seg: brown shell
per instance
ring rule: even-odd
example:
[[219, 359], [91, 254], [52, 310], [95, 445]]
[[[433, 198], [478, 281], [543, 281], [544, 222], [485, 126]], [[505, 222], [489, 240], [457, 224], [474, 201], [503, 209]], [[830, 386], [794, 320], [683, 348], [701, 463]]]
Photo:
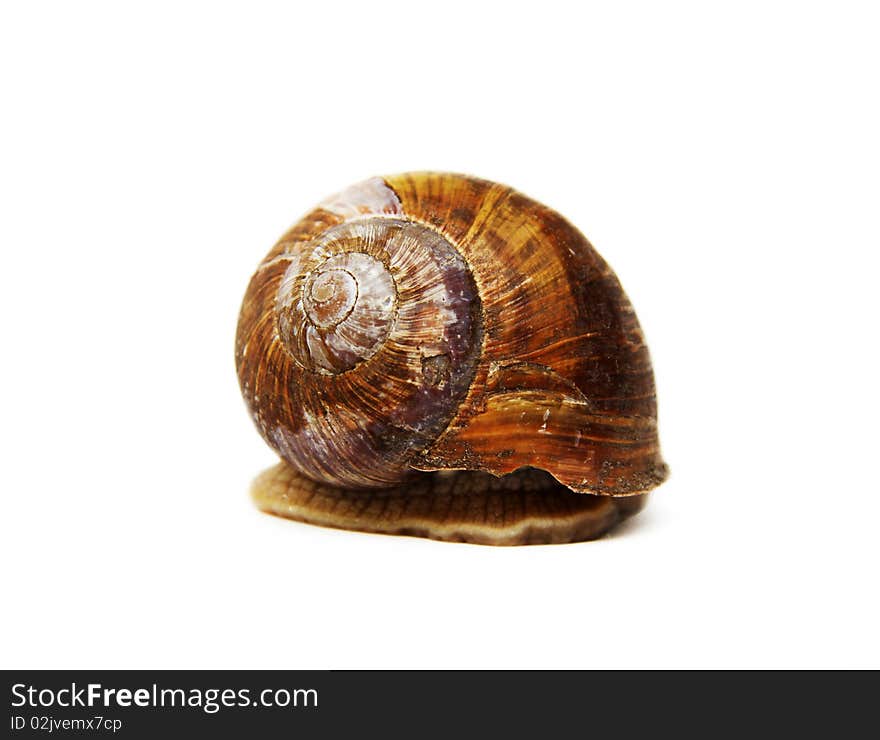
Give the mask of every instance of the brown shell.
[[[613, 272], [581, 233], [556, 212], [505, 186], [466, 176], [441, 173], [413, 173], [366, 181], [326, 201], [293, 226], [267, 255], [249, 284], [241, 311], [236, 344], [236, 361], [243, 394], [261, 433], [295, 471], [318, 482], [351, 488], [395, 485], [414, 470], [464, 469], [502, 475], [526, 466], [542, 469], [573, 491], [616, 496], [641, 494], [662, 482], [667, 472], [658, 447], [655, 388], [648, 351], [634, 311]], [[396, 286], [387, 317], [361, 320], [358, 336], [336, 352], [341, 339], [325, 336], [325, 316], [344, 316], [362, 297], [332, 292], [349, 288], [347, 252], [364, 252], [393, 276], [370, 284]], [[279, 313], [297, 310], [296, 320], [279, 319]], [[304, 310], [318, 326], [304, 326]], [[302, 353], [315, 351], [316, 367]], [[305, 332], [315, 335], [303, 345]]]

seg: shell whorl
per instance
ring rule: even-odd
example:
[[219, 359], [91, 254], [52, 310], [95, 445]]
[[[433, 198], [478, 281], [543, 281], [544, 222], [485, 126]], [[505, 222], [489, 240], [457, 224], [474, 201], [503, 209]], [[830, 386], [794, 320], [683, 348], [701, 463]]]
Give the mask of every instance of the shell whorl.
[[[319, 245], [312, 253], [308, 261], [317, 261], [316, 266], [304, 265], [299, 259], [292, 261], [279, 287], [276, 309], [279, 335], [286, 349], [303, 369], [324, 374], [335, 374], [347, 371], [373, 356], [383, 344], [396, 319], [398, 296], [396, 285], [390, 271], [376, 255], [357, 251], [332, 253], [332, 243]], [[373, 232], [372, 224], [358, 224], [360, 232]], [[356, 236], [347, 228], [346, 240]]]
[[[281, 394], [285, 403], [272, 405], [252, 387], [244, 388], [257, 424], [268, 441], [295, 469], [318, 480], [354, 487], [384, 486], [400, 480], [409, 473], [409, 462], [441, 433], [455, 413], [474, 376], [479, 353], [480, 303], [470, 271], [452, 244], [433, 228], [390, 214], [361, 214], [328, 227], [306, 239], [286, 246], [283, 253], [267, 259], [253, 280], [265, 282], [262, 312], [272, 315], [261, 329], [280, 352], [271, 350], [243, 374], [258, 383], [273, 379], [272, 397]], [[259, 327], [250, 340], [259, 345]]]
[[303, 217], [272, 248], [251, 280], [241, 308], [236, 343], [236, 363], [243, 395], [260, 433], [296, 473], [333, 487], [379, 487], [396, 485], [412, 470], [479, 470], [502, 476], [525, 467], [538, 467], [577, 492], [629, 497], [650, 490], [667, 477], [657, 434], [656, 396], [649, 353], [634, 310], [613, 271], [578, 230], [556, 212], [504, 185], [461, 175], [428, 172], [369, 179], [331, 197]]

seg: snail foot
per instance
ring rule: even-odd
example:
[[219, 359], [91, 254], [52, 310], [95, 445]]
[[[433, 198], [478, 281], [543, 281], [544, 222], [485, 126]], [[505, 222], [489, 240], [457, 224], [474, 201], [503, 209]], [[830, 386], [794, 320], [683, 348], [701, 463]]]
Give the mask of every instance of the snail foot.
[[601, 537], [621, 521], [642, 510], [649, 494], [615, 497], [574, 493], [541, 469], [525, 468], [500, 477], [477, 471], [445, 471], [418, 473], [395, 487], [375, 490], [341, 488], [316, 482], [299, 474], [282, 461], [260, 474], [252, 484], [251, 495], [258, 508], [267, 513], [315, 525], [368, 532], [423, 537], [438, 540], [490, 545], [521, 545], [577, 542]]

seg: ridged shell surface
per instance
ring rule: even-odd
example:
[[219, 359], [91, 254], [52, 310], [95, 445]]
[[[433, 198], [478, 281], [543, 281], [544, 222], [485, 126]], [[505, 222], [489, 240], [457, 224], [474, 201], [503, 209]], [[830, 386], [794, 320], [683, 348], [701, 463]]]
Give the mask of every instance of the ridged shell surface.
[[654, 488], [666, 475], [657, 440], [655, 391], [649, 356], [636, 316], [615, 275], [579, 231], [552, 210], [503, 185], [464, 176], [441, 173], [414, 173], [366, 181], [325, 201], [292, 227], [268, 254], [249, 284], [239, 323], [235, 355], [243, 394], [261, 434], [296, 471], [323, 483], [352, 487], [388, 486], [404, 478], [411, 470], [466, 469], [502, 474], [527, 466], [543, 469], [575, 491], [628, 496]]

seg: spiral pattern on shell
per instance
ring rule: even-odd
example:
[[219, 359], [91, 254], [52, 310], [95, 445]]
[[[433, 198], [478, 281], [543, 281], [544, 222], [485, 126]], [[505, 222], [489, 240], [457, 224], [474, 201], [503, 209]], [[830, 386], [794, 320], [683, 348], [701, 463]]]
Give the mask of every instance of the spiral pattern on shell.
[[415, 470], [469, 470], [503, 475], [527, 467], [541, 468], [573, 491], [629, 497], [651, 489], [667, 477], [657, 438], [655, 390], [649, 355], [637, 318], [614, 273], [579, 231], [554, 211], [501, 184], [448, 173], [411, 173], [363, 182], [323, 202], [294, 225], [266, 256], [249, 284], [240, 315], [236, 343], [236, 362], [243, 395], [259, 431], [295, 472], [329, 487], [368, 488], [394, 486]]
[[277, 284], [271, 313], [275, 318], [273, 342], [284, 351], [270, 350], [276, 364], [273, 375], [284, 378], [288, 396], [282, 418], [266, 419], [269, 409], [257, 406], [258, 425], [264, 426], [278, 452], [304, 474], [346, 486], [365, 487], [389, 484], [404, 477], [412, 454], [428, 445], [449, 421], [473, 379], [479, 342], [479, 298], [468, 268], [453, 247], [439, 233], [423, 225], [393, 217], [376, 215], [336, 224], [307, 241], [296, 244], [263, 269], [284, 269], [272, 283]]

